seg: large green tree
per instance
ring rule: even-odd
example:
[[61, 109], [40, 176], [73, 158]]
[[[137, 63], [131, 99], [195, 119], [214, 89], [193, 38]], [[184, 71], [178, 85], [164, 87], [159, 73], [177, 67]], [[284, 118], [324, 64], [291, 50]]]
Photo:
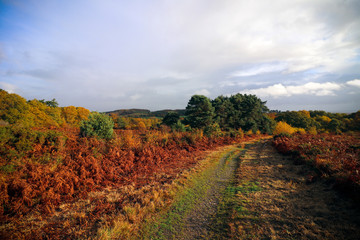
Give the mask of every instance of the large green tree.
[[216, 121], [222, 129], [227, 130], [231, 129], [234, 123], [234, 121], [233, 117], [230, 113], [234, 112], [234, 108], [228, 97], [222, 96], [218, 96], [220, 97], [215, 98], [212, 102], [215, 112], [215, 119]]
[[205, 96], [201, 95], [193, 95], [189, 101], [187, 107], [186, 106], [185, 119], [185, 123], [190, 125], [193, 128], [203, 128], [213, 123], [214, 109], [212, 106], [210, 99]]
[[231, 129], [238, 129], [240, 128], [246, 131], [251, 130], [255, 131], [259, 130], [267, 133], [271, 133], [275, 125], [274, 121], [266, 116], [265, 113], [269, 111], [264, 102], [260, 99], [254, 95], [241, 94], [237, 94], [229, 97], [221, 96], [218, 97], [212, 101], [215, 108], [215, 117], [221, 128], [226, 130]]

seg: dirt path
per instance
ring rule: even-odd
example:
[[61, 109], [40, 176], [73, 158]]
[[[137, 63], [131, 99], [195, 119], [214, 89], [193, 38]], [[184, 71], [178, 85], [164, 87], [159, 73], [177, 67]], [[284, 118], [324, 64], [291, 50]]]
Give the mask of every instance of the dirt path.
[[238, 166], [238, 158], [240, 151], [232, 150], [225, 157], [221, 158], [217, 166], [211, 174], [207, 178], [207, 183], [209, 188], [204, 195], [200, 196], [194, 208], [193, 207], [186, 215], [181, 233], [176, 236], [176, 239], [211, 239], [213, 232], [212, 224], [217, 212], [219, 202], [226, 188], [233, 180], [235, 171]]
[[277, 153], [267, 140], [250, 146], [237, 171], [238, 186], [250, 185], [257, 186], [256, 191], [239, 191], [236, 196], [241, 206], [242, 211], [233, 218], [233, 224], [231, 228], [231, 237], [235, 239], [360, 239], [360, 214], [358, 209], [354, 208], [354, 203], [350, 200], [333, 190], [331, 185], [321, 178], [315, 181], [310, 177], [312, 171], [311, 167], [304, 165], [295, 165], [292, 159], [283, 156]]
[[173, 218], [177, 221], [168, 220], [168, 224], [161, 238], [156, 237], [150, 239], [360, 239], [360, 213], [352, 201], [333, 190], [331, 184], [321, 179], [314, 180], [307, 176], [314, 170], [308, 165], [296, 165], [291, 158], [278, 154], [271, 144], [271, 140], [265, 140], [249, 143], [244, 151], [238, 147], [232, 148], [219, 160], [217, 165], [207, 173], [198, 188], [206, 189], [199, 194], [195, 190], [192, 194], [195, 200], [186, 207], [182, 207], [180, 211], [176, 210], [181, 217]]

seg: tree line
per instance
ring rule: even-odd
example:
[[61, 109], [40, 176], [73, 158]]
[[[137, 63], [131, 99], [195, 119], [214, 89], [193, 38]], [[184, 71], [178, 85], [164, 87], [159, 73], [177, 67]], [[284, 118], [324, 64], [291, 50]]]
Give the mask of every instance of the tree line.
[[187, 105], [184, 118], [175, 112], [169, 113], [164, 117], [162, 122], [175, 130], [186, 130], [190, 128], [202, 129], [206, 133], [212, 134], [221, 131], [225, 131], [229, 132], [238, 130], [264, 133], [271, 134], [277, 134], [282, 132], [291, 133], [295, 132], [316, 134], [319, 133], [338, 133], [353, 131], [360, 131], [360, 111], [351, 114], [339, 113], [332, 113], [318, 110], [310, 111], [305, 110], [295, 111], [270, 111], [266, 105], [266, 102], [254, 95], [240, 94], [236, 94], [231, 96], [220, 96], [212, 100], [202, 95], [196, 95], [192, 96]]
[[186, 107], [185, 116], [182, 120], [178, 113], [168, 113], [163, 120], [163, 124], [164, 124], [176, 129], [187, 129], [192, 128], [201, 129], [210, 134], [220, 131], [228, 131], [239, 130], [265, 133], [271, 133], [275, 127], [276, 122], [267, 115], [269, 111], [265, 104], [266, 103], [254, 95], [240, 94], [236, 94], [229, 97], [227, 96], [220, 96], [212, 100], [205, 96], [201, 95], [193, 95], [190, 99]]

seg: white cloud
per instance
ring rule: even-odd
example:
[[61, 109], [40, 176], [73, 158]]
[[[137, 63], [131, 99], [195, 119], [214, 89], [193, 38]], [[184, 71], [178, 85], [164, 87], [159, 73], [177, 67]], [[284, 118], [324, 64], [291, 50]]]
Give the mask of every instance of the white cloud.
[[193, 94], [200, 95], [209, 96], [210, 94], [210, 92], [206, 89], [202, 89], [197, 91]]
[[355, 80], [348, 81], [345, 83], [351, 86], [358, 87], [360, 87], [360, 79], [353, 79]]
[[275, 98], [282, 97], [289, 97], [295, 95], [304, 95], [327, 96], [334, 96], [336, 91], [340, 90], [343, 86], [340, 84], [331, 82], [321, 83], [310, 82], [303, 85], [299, 85], [295, 86], [291, 85], [289, 86], [285, 86], [281, 83], [277, 84], [264, 88], [254, 89], [241, 91], [241, 93], [254, 94], [260, 97], [271, 97]]
[[14, 93], [17, 89], [17, 87], [15, 85], [4, 82], [0, 82], [0, 88], [8, 92], [9, 93]]

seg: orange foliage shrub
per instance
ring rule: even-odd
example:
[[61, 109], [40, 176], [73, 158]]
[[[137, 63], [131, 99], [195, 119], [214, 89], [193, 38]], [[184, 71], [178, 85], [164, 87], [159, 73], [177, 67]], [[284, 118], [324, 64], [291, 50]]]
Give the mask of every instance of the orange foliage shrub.
[[[37, 144], [30, 148], [21, 161], [27, 164], [19, 165], [14, 172], [8, 173], [0, 172], [0, 179], [3, 179], [0, 184], [1, 195], [0, 200], [1, 205], [6, 206], [0, 213], [1, 219], [8, 219], [28, 212], [35, 206], [39, 205], [44, 213], [51, 213], [61, 202], [83, 196], [90, 191], [106, 186], [112, 186], [126, 183], [146, 181], [142, 175], [160, 171], [169, 171], [174, 168], [180, 167], [194, 161], [193, 156], [199, 152], [217, 146], [230, 143], [234, 140], [228, 137], [210, 138], [205, 137], [201, 130], [181, 133], [177, 132], [173, 133], [157, 131], [154, 130], [145, 134], [130, 130], [123, 130], [117, 131], [117, 137], [108, 142], [94, 138], [80, 138], [78, 128], [66, 128], [66, 142], [59, 138], [58, 142], [61, 146], [49, 145], [47, 149], [45, 143]], [[43, 161], [31, 161], [32, 158], [40, 159], [45, 156], [49, 156]]]
[[266, 113], [266, 114], [270, 119], [274, 120], [276, 117], [276, 113], [274, 112], [270, 112], [272, 113]]
[[273, 144], [279, 152], [292, 154], [300, 160], [308, 163], [317, 168], [324, 177], [334, 177], [342, 190], [349, 191], [360, 200], [360, 137], [347, 134], [338, 135], [332, 134], [321, 134], [317, 135], [307, 134], [305, 135], [294, 135], [290, 137], [279, 137], [274, 140]]

